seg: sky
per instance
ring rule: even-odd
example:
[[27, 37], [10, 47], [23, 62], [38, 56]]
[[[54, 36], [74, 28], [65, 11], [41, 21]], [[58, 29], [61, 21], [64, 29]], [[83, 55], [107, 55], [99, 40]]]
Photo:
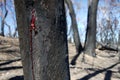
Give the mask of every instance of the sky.
[[[76, 17], [77, 21], [80, 34], [81, 35], [84, 35], [82, 34], [81, 33], [85, 32], [84, 31], [84, 27], [86, 26], [83, 26], [87, 23], [85, 23], [87, 18], [87, 0], [72, 0], [72, 2], [73, 2], [76, 15]], [[12, 34], [14, 33], [15, 29], [13, 28], [17, 27], [16, 21], [16, 17], [15, 12], [13, 0], [7, 0], [7, 6], [8, 14], [6, 20], [7, 23], [11, 26]], [[68, 11], [67, 13], [67, 20], [68, 28], [71, 24], [71, 20]], [[5, 24], [5, 35], [8, 35], [9, 31], [7, 26]], [[5, 14], [5, 12], [4, 10], [2, 14]], [[81, 6], [78, 6], [79, 5]], [[84, 24], [81, 24], [82, 23]], [[68, 29], [69, 31], [69, 28]]]
[[[17, 27], [16, 21], [16, 17], [15, 12], [14, 4], [13, 0], [6, 0], [6, 3], [7, 7], [6, 7], [8, 11], [8, 14], [5, 20], [8, 25], [10, 25], [11, 30], [12, 34], [16, 31], [15, 30], [14, 28]], [[3, 4], [2, 2], [3, 6], [1, 6], [0, 11], [3, 16], [5, 15], [5, 9], [4, 5], [5, 7], [4, 2]], [[8, 36], [9, 31], [7, 26], [5, 25], [4, 31], [5, 29], [5, 35]], [[2, 19], [0, 16], [0, 21]], [[1, 25], [1, 21], [0, 23]], [[1, 30], [0, 29], [0, 31], [1, 31]]]
[[[72, 0], [74, 7], [74, 11], [75, 9], [76, 16], [78, 27], [80, 38], [82, 43], [83, 42], [85, 41], [85, 37], [87, 24], [87, 19], [88, 5], [88, 0]], [[114, 19], [115, 17], [119, 20], [117, 21], [120, 22], [120, 16], [119, 12], [117, 14], [116, 11], [119, 11], [120, 11], [119, 7], [117, 8], [111, 9], [111, 5], [109, 3], [110, 0], [99, 0], [98, 7], [98, 8], [102, 7], [106, 7], [107, 9], [106, 13], [104, 15], [102, 11], [106, 12], [105, 11], [105, 10], [98, 11], [97, 14], [97, 24], [101, 23], [101, 22], [103, 18], [107, 19], [110, 17], [108, 16], [110, 11], [114, 12], [113, 13], [112, 17], [113, 15]], [[67, 15], [67, 19], [68, 27], [70, 27], [71, 23], [70, 17], [68, 13]], [[120, 27], [117, 27], [119, 29], [116, 29], [115, 33], [115, 37], [118, 38], [118, 32], [120, 29]], [[99, 30], [99, 26], [97, 26], [97, 30]], [[77, 8], [78, 6], [79, 5], [80, 8], [79, 9]], [[97, 34], [98, 37], [97, 37], [99, 40], [99, 37]], [[70, 36], [72, 37], [72, 33]], [[78, 4], [77, 6], [76, 3], [78, 3]], [[119, 24], [117, 25], [119, 26]], [[69, 28], [68, 29], [69, 31]]]
[[[88, 5], [87, 1], [89, 0], [72, 0], [72, 1], [74, 5], [74, 9], [76, 14], [76, 18], [78, 26], [79, 33], [81, 41], [83, 41], [84, 43], [85, 37], [86, 26], [87, 20], [87, 14], [88, 8], [87, 10], [88, 6], [86, 5]], [[71, 21], [68, 10], [67, 12], [67, 20], [68, 26], [68, 30], [70, 30], [69, 28], [71, 24]], [[72, 37], [72, 33], [71, 35], [68, 37]], [[76, 6], [76, 4], [77, 4], [77, 5]], [[69, 32], [70, 31], [68, 31], [68, 32]]]

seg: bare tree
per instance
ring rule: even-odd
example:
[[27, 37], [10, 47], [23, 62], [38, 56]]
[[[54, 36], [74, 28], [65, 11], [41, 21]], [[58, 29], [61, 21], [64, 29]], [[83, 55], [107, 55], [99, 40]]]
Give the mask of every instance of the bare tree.
[[66, 3], [68, 7], [69, 11], [69, 12], [71, 19], [72, 22], [70, 23], [72, 23], [71, 26], [71, 27], [73, 31], [73, 36], [75, 44], [77, 54], [76, 54], [71, 62], [71, 64], [73, 64], [74, 65], [76, 60], [83, 49], [80, 41], [80, 36], [79, 35], [77, 23], [76, 19], [76, 15], [74, 10], [73, 5], [71, 0], [65, 0]]
[[67, 38], [66, 21], [65, 17], [64, 0], [34, 0], [36, 1], [30, 0], [15, 0], [15, 4], [17, 17], [18, 28], [20, 44], [20, 49], [22, 57], [23, 68], [24, 72], [24, 80], [70, 80], [69, 70], [68, 57], [68, 51]]
[[1, 36], [5, 36], [4, 31], [4, 26], [5, 18], [6, 18], [8, 14], [8, 10], [6, 8], [6, 0], [2, 0], [2, 4], [1, 9], [2, 7], [2, 14], [4, 11], [3, 10], [5, 7], [5, 13], [2, 17], [1, 28]]
[[[7, 28], [8, 26], [8, 32], [9, 30], [8, 36], [12, 37], [11, 27], [7, 22], [6, 20], [5, 20], [7, 16], [9, 13], [8, 14], [7, 3], [6, 5], [7, 1], [5, 0], [1, 0], [1, 15], [0, 16], [2, 20], [1, 21], [1, 36], [5, 36], [5, 30], [4, 32], [5, 26], [5, 24]], [[14, 16], [15, 16], [15, 15], [14, 14]]]
[[10, 38], [11, 36], [12, 38], [11, 26], [5, 21], [4, 20], [4, 25], [6, 25], [8, 27], [9, 33], [8, 33]]
[[97, 9], [98, 1], [100, 0], [89, 0], [88, 14], [87, 25], [86, 34], [85, 47], [85, 53], [88, 54], [92, 56], [96, 56], [95, 52], [96, 38], [96, 32], [97, 20], [96, 22]]
[[16, 37], [17, 35], [18, 30], [16, 26], [15, 31], [13, 34], [13, 37]]
[[[106, 0], [109, 2], [104, 3], [108, 5], [107, 6], [105, 5], [99, 7], [99, 13], [102, 14], [103, 17], [99, 20], [99, 24], [97, 28], [98, 29], [97, 33], [98, 31], [97, 36], [99, 37], [99, 41], [97, 40], [101, 47], [99, 48], [103, 50], [105, 49], [109, 50], [118, 51], [120, 50], [120, 47], [118, 47], [118, 43], [120, 43], [116, 41], [119, 41], [118, 38], [119, 40], [118, 36], [115, 36], [119, 34], [119, 16], [116, 14], [119, 14], [119, 2], [116, 0], [108, 0], [110, 1]], [[99, 16], [101, 16], [100, 14]]]

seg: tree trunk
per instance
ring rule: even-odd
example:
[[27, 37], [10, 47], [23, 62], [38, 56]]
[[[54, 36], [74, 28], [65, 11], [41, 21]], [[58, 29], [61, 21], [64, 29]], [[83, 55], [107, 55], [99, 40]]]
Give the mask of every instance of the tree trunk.
[[85, 46], [85, 53], [89, 55], [94, 56], [96, 55], [95, 52], [96, 38], [96, 28], [97, 24], [95, 23], [97, 23], [96, 19], [97, 13], [97, 9], [98, 1], [100, 0], [89, 0], [88, 14], [87, 25], [86, 35]]
[[71, 26], [73, 30], [73, 36], [76, 48], [77, 54], [79, 54], [82, 50], [82, 46], [80, 40], [80, 38], [77, 25], [76, 17], [75, 13], [72, 2], [71, 0], [65, 0], [66, 3], [68, 7], [71, 19], [72, 23], [72, 26]]
[[25, 8], [25, 5], [24, 0], [14, 0], [15, 4], [16, 16], [17, 24], [19, 37], [20, 45], [20, 50], [22, 61], [23, 68], [24, 74], [24, 80], [32, 80], [32, 74], [31, 67], [30, 54], [29, 48], [30, 49], [29, 45], [30, 47], [29, 42], [30, 42], [29, 39], [29, 20], [26, 18], [28, 17], [26, 13], [27, 12]]
[[72, 22], [71, 27], [73, 30], [73, 36], [75, 44], [77, 54], [74, 56], [71, 62], [72, 65], [75, 65], [76, 63], [76, 61], [80, 54], [83, 49], [80, 39], [79, 33], [77, 25], [76, 16], [73, 6], [72, 1], [70, 0], [65, 0], [66, 3], [68, 7], [69, 11], [69, 12], [71, 19]]
[[[64, 0], [35, 0], [35, 2], [31, 0], [15, 0], [16, 12], [17, 16], [18, 30], [20, 43], [20, 47], [21, 51], [22, 59], [24, 74], [24, 80], [70, 80], [69, 68], [68, 57], [68, 51], [67, 38], [66, 21], [65, 17]], [[35, 21], [36, 28], [36, 32], [38, 33], [32, 33], [32, 42], [30, 42], [30, 34], [29, 29], [31, 17], [30, 18], [32, 9], [33, 8], [35, 9], [36, 17], [36, 23]], [[34, 50], [30, 51], [30, 49], [31, 48]], [[30, 56], [32, 56], [32, 60], [31, 60]], [[32, 55], [31, 54], [32, 51]]]
[[4, 19], [4, 24], [8, 27], [9, 31], [8, 35], [9, 33], [9, 37], [12, 37], [11, 28], [12, 27], [8, 24], [7, 23]]
[[17, 37], [17, 32], [18, 30], [16, 26], [15, 31], [13, 34], [13, 37]]
[[7, 17], [8, 11], [6, 8], [6, 0], [2, 0], [2, 4], [4, 4], [4, 6], [2, 6], [2, 14], [3, 12], [4, 13], [4, 10], [3, 8], [5, 8], [5, 13], [4, 15], [3, 13], [2, 19], [1, 26], [1, 36], [5, 36], [4, 31], [4, 29], [5, 25], [4, 27], [5, 18]]
[[1, 36], [5, 36], [4, 33], [4, 22], [2, 18], [1, 27]]

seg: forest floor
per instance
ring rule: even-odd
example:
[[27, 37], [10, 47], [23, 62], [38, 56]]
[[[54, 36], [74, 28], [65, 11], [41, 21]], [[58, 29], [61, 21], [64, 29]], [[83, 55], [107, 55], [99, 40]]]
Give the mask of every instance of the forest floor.
[[[96, 49], [97, 56], [98, 57], [94, 58], [90, 56], [86, 55], [83, 55], [83, 53], [81, 53], [76, 62], [76, 65], [70, 65], [70, 68], [71, 80], [120, 80], [120, 63], [118, 63], [118, 53], [114, 51], [104, 51], [98, 50]], [[13, 38], [15, 39], [4, 37], [0, 37], [0, 80], [23, 80], [23, 72], [22, 67], [21, 60], [20, 56], [19, 43], [18, 39]], [[69, 61], [71, 61], [76, 54], [75, 48], [74, 44], [69, 44]], [[82, 62], [83, 56], [84, 56], [84, 62]]]

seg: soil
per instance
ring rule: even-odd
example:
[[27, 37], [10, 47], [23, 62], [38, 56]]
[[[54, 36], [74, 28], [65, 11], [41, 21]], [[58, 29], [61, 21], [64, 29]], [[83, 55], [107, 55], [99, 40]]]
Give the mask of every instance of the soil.
[[[71, 65], [70, 63], [70, 70], [71, 80], [120, 80], [120, 65], [118, 56], [118, 52], [113, 51], [109, 51], [105, 50], [103, 51], [96, 49], [96, 54], [98, 55], [94, 58], [88, 55], [81, 53], [77, 60], [75, 65]], [[19, 45], [19, 40], [17, 38], [13, 38], [1, 37], [0, 35], [0, 80], [23, 80], [23, 71], [21, 61]], [[69, 43], [69, 62], [71, 62], [71, 61], [76, 54], [75, 47], [75, 45], [71, 43]], [[83, 60], [84, 58], [84, 62]]]

